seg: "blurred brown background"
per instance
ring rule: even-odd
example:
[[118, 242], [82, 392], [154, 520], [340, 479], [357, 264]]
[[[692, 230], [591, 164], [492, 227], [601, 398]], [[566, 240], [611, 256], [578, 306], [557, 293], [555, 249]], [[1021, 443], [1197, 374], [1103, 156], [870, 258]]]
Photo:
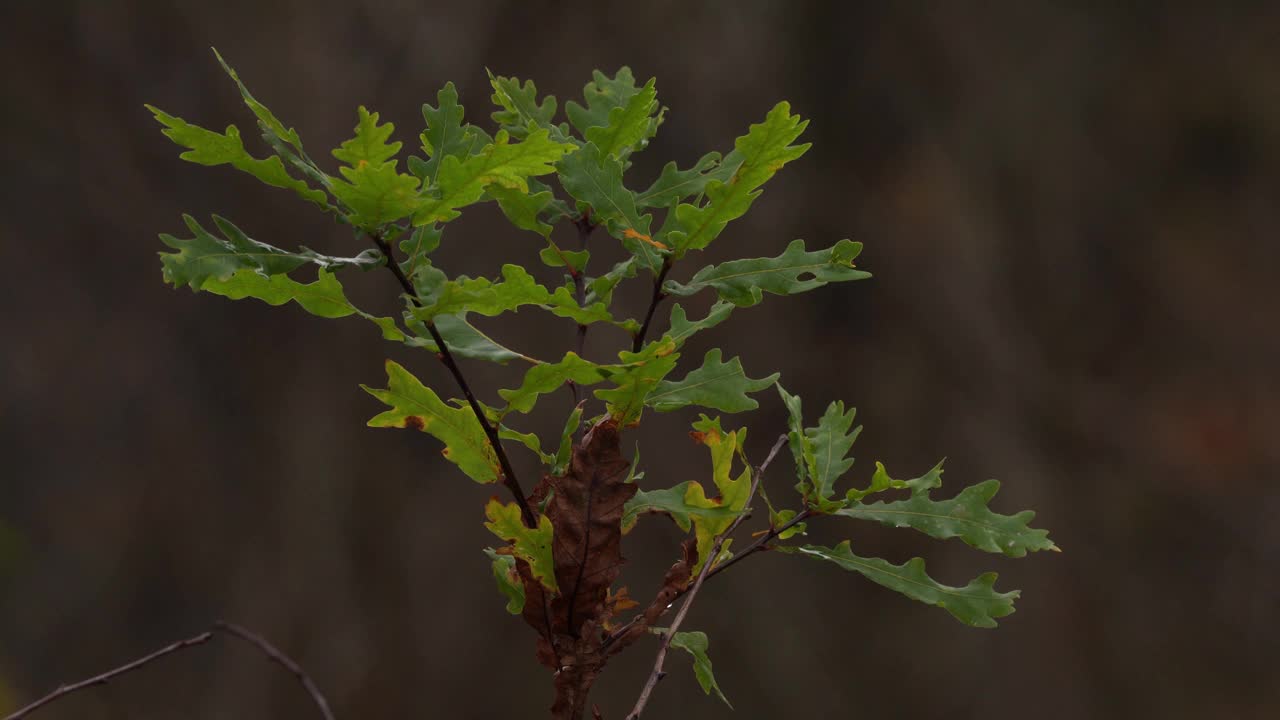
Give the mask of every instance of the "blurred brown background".
[[[915, 475], [946, 455], [950, 490], [993, 476], [1005, 481], [999, 509], [1034, 508], [1066, 552], [1014, 561], [880, 527], [824, 523], [817, 540], [851, 536], [861, 550], [900, 561], [921, 552], [938, 578], [956, 583], [991, 568], [1024, 597], [997, 631], [978, 631], [834, 567], [786, 557], [762, 556], [711, 583], [686, 627], [708, 631], [717, 675], [737, 713], [701, 695], [684, 656], [673, 656], [650, 715], [705, 718], [1273, 718], [1280, 715], [1280, 540], [1277, 228], [1280, 223], [1280, 5], [1273, 3], [987, 3], [663, 2], [636, 3], [194, 2], [9, 1], [1, 12], [6, 172], [0, 217], [0, 453], [0, 711], [228, 618], [261, 631], [307, 666], [343, 718], [541, 718], [551, 696], [523, 622], [505, 614], [480, 548], [493, 542], [479, 522], [490, 489], [467, 482], [425, 436], [363, 427], [380, 406], [356, 385], [381, 383], [387, 355], [443, 389], [453, 384], [432, 358], [382, 343], [369, 325], [169, 289], [160, 283], [157, 232], [184, 232], [179, 214], [223, 214], [264, 242], [356, 253], [351, 236], [291, 196], [231, 171], [184, 164], [141, 104], [147, 101], [208, 128], [235, 122], [258, 151], [252, 119], [206, 48], [216, 44], [264, 102], [301, 133], [317, 157], [350, 135], [357, 103], [381, 111], [410, 149], [421, 127], [420, 104], [453, 79], [474, 122], [490, 123], [485, 69], [536, 79], [540, 91], [575, 99], [594, 67], [656, 77], [669, 119], [628, 177], [643, 188], [664, 163], [723, 149], [781, 98], [811, 120], [812, 152], [775, 177], [750, 214], [675, 274], [682, 280], [706, 262], [774, 253], [797, 236], [824, 247], [845, 236], [867, 243], [861, 262], [876, 278], [744, 310], [687, 349], [689, 363], [713, 345], [743, 356], [753, 376], [777, 369], [814, 418], [834, 398], [856, 405], [867, 428], [855, 449], [859, 483], [879, 458], [900, 475]], [[310, 718], [315, 712], [291, 678], [245, 647], [221, 640], [41, 711], [37, 718]], [[440, 259], [451, 272], [492, 273], [504, 259], [536, 264], [537, 237], [509, 229], [490, 205], [449, 226]], [[653, 487], [705, 476], [707, 459], [684, 435], [692, 414], [651, 418], [636, 436]], [[627, 539], [632, 592], [646, 598], [673, 557], [675, 531], [653, 518]], [[628, 710], [652, 661], [652, 642], [615, 661], [594, 695], [610, 719]], [[572, 326], [527, 312], [492, 328], [534, 354], [568, 343]], [[725, 420], [749, 426], [757, 458], [785, 426], [778, 398], [766, 393], [758, 412]], [[395, 307], [391, 277], [376, 273], [350, 279], [351, 296], [375, 312]], [[515, 369], [467, 367], [489, 400]], [[554, 397], [531, 429], [558, 428], [568, 395]], [[589, 338], [589, 353], [602, 360], [624, 340], [604, 330]], [[643, 287], [619, 297], [639, 313]], [[774, 495], [791, 484], [775, 470]]]

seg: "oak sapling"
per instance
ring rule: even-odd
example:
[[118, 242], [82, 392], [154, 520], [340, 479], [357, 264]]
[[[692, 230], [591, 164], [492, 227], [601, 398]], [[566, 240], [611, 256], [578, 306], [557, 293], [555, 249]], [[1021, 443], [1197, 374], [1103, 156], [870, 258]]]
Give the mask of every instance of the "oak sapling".
[[[292, 302], [320, 317], [356, 316], [375, 325], [384, 340], [428, 351], [449, 369], [457, 388], [429, 388], [402, 365], [387, 361], [385, 386], [364, 388], [386, 407], [368, 425], [421, 431], [443, 444], [445, 457], [474, 482], [506, 487], [483, 507], [485, 524], [499, 543], [485, 550], [508, 613], [521, 616], [533, 631], [535, 656], [553, 675], [552, 718], [601, 717], [587, 702], [593, 684], [613, 656], [657, 635], [658, 657], [628, 718], [639, 717], [663, 672], [668, 648], [688, 651], [703, 690], [726, 698], [712, 673], [706, 634], [682, 627], [702, 584], [757, 553], [774, 551], [825, 561], [983, 628], [1011, 613], [1019, 591], [996, 591], [992, 572], [957, 588], [931, 578], [919, 557], [902, 564], [857, 554], [848, 541], [829, 547], [804, 542], [808, 523], [871, 520], [1013, 557], [1056, 548], [1045, 531], [1030, 528], [1031, 511], [1002, 516], [988, 507], [1000, 484], [992, 479], [947, 498], [934, 498], [943, 476], [941, 464], [912, 479], [898, 479], [877, 462], [869, 480], [851, 481], [854, 410], [834, 401], [815, 422], [777, 380], [717, 348], [696, 359], [681, 352], [689, 338], [764, 300], [870, 276], [854, 264], [863, 246], [848, 239], [811, 246], [801, 239], [780, 245], [776, 255], [707, 265], [681, 283], [669, 278], [749, 209], [768, 179], [811, 148], [798, 140], [808, 123], [780, 101], [724, 153], [710, 152], [685, 169], [671, 161], [645, 190], [632, 190], [623, 182], [633, 154], [644, 149], [665, 119], [653, 79], [640, 86], [625, 66], [611, 77], [596, 71], [579, 104], [538, 96], [534, 83], [492, 75], [493, 125], [467, 123], [454, 86], [448, 83], [424, 109], [420, 147], [401, 164], [402, 144], [378, 114], [359, 107], [354, 136], [332, 152], [338, 168], [311, 159], [299, 136], [254, 97], [219, 55], [255, 117], [269, 152], [252, 156], [234, 125], [218, 134], [148, 105], [186, 161], [231, 166], [297, 196], [352, 230], [352, 257], [337, 257], [257, 241], [227, 219], [213, 216], [211, 228], [185, 215], [189, 237], [161, 236], [164, 280], [233, 299], [252, 297], [276, 306]], [[451, 276], [432, 257], [467, 207], [494, 201], [516, 229], [541, 236], [540, 267], [501, 264], [486, 277]], [[638, 422], [662, 422], [661, 413], [691, 406], [707, 409], [691, 433], [711, 457], [702, 479], [659, 488], [638, 477], [622, 439]], [[662, 515], [688, 534], [660, 587], [643, 595], [621, 578], [623, 538], [635, 525]], [[479, 330], [473, 322], [528, 307], [565, 319], [564, 354], [534, 358]], [[753, 393], [778, 391], [790, 418], [769, 458], [753, 465], [744, 452], [747, 432], [722, 417], [757, 408]], [[404, 306], [396, 317], [375, 316], [354, 305], [344, 293], [340, 275], [384, 268]], [[552, 445], [517, 428], [544, 394], [571, 391], [576, 405]], [[495, 392], [469, 387], [462, 365], [480, 361], [522, 367], [521, 381]], [[596, 363], [581, 356], [587, 334], [602, 324], [622, 329], [628, 338], [610, 363]], [[761, 477], [783, 445], [789, 449], [795, 493], [787, 504], [776, 489], [766, 496]], [[613, 302], [616, 288], [627, 281], [647, 284], [647, 305], [623, 309]], [[508, 452], [533, 452], [544, 468], [541, 478], [516, 478]], [[715, 298], [706, 316], [693, 318], [675, 299], [705, 294]], [[568, 247], [552, 239], [552, 229], [563, 222], [575, 228], [578, 242]], [[761, 531], [734, 536], [752, 509]]]

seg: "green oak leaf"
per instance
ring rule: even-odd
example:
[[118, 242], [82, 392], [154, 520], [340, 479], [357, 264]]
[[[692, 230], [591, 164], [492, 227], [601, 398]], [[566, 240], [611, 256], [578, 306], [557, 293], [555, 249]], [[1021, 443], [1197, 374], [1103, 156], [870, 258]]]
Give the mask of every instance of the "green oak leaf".
[[937, 463], [927, 474], [910, 480], [898, 480], [891, 477], [887, 472], [883, 464], [877, 461], [875, 470], [872, 479], [867, 488], [863, 489], [852, 488], [847, 491], [844, 504], [850, 506], [870, 495], [892, 489], [906, 489], [914, 492], [925, 491], [941, 486], [942, 462]]
[[788, 444], [794, 459], [797, 481], [796, 490], [804, 497], [809, 497], [811, 485], [808, 468], [816, 463], [813, 446], [804, 430], [801, 398], [787, 392], [779, 382], [776, 386], [788, 412]]
[[[435, 317], [433, 321], [443, 340], [453, 355], [492, 362], [505, 365], [514, 359], [536, 364], [536, 360], [500, 344], [467, 321], [465, 312], [454, 315], [440, 315]], [[424, 323], [410, 312], [406, 311], [405, 323], [413, 334], [404, 341], [407, 345], [423, 348], [431, 352], [440, 352]]]
[[528, 305], [536, 305], [544, 307], [557, 316], [571, 318], [583, 326], [598, 322], [612, 322], [613, 318], [601, 302], [584, 307], [579, 305], [570, 287], [562, 286], [552, 291], [539, 284], [522, 266], [507, 264], [502, 267], [502, 281], [496, 283], [485, 278], [471, 278], [463, 277], [441, 283], [428, 295], [423, 298], [423, 304], [412, 312], [425, 321], [437, 315], [470, 312], [492, 317]]
[[211, 234], [191, 215], [184, 215], [183, 220], [195, 237], [184, 240], [167, 234], [160, 234], [161, 242], [178, 252], [160, 253], [165, 281], [177, 287], [184, 285], [198, 291], [207, 279], [227, 280], [240, 269], [252, 269], [264, 275], [274, 275], [287, 273], [306, 263], [312, 263], [328, 270], [335, 270], [346, 267], [372, 268], [384, 263], [381, 254], [374, 250], [366, 251], [355, 257], [345, 258], [326, 256], [304, 248], [301, 252], [290, 252], [252, 239], [227, 219], [214, 215], [213, 221], [224, 237], [220, 238]]
[[444, 227], [435, 223], [412, 228], [411, 232], [402, 235], [399, 245], [401, 251], [405, 253], [406, 259], [401, 262], [401, 266], [406, 275], [412, 277], [416, 272], [420, 264], [426, 261], [427, 256], [438, 248], [442, 240]]
[[604, 156], [624, 159], [634, 150], [644, 145], [654, 129], [654, 114], [657, 110], [655, 79], [650, 79], [646, 85], [629, 99], [624, 105], [611, 109], [605, 125], [589, 127], [583, 132], [588, 143], [596, 145]]
[[761, 302], [764, 292], [780, 295], [791, 295], [812, 290], [832, 282], [859, 280], [870, 277], [869, 273], [855, 269], [853, 261], [861, 251], [863, 244], [843, 239], [831, 248], [807, 252], [803, 240], [798, 239], [791, 242], [782, 254], [774, 258], [760, 258], [736, 260], [703, 268], [685, 285], [670, 280], [663, 286], [666, 292], [682, 296], [692, 295], [706, 288], [714, 288], [722, 299], [740, 306], [751, 306]]
[[637, 207], [669, 207], [688, 197], [702, 194], [711, 181], [727, 182], [741, 163], [741, 157], [733, 154], [723, 162], [720, 153], [712, 152], [703, 156], [688, 170], [680, 170], [674, 161], [668, 162], [663, 168], [658, 179], [647, 189], [637, 194], [635, 200]]
[[599, 365], [583, 359], [570, 350], [558, 363], [541, 363], [527, 370], [519, 388], [511, 390], [499, 390], [499, 394], [508, 403], [503, 413], [514, 411], [522, 413], [532, 412], [538, 396], [552, 392], [571, 380], [581, 386], [592, 385], [606, 380], [617, 371], [609, 366]]
[[589, 290], [586, 298], [587, 302], [602, 301], [607, 306], [612, 304], [613, 291], [622, 280], [635, 277], [637, 273], [638, 259], [634, 256], [630, 256], [614, 265], [607, 273], [595, 278], [589, 278], [586, 283]]
[[910, 527], [937, 539], [960, 538], [969, 546], [991, 553], [1001, 553], [1010, 557], [1024, 557], [1028, 551], [1059, 550], [1048, 537], [1048, 531], [1028, 527], [1036, 513], [1028, 510], [1011, 516], [994, 513], [987, 507], [1001, 485], [993, 479], [966, 488], [953, 498], [946, 500], [934, 500], [929, 497], [930, 489], [922, 487], [916, 490], [909, 499], [890, 502], [879, 501], [871, 504], [856, 503], [834, 513], [843, 516], [874, 521], [897, 527]]
[[512, 264], [504, 264], [502, 268], [502, 281], [494, 282], [486, 278], [470, 278], [465, 276], [443, 282], [428, 296], [423, 296], [423, 304], [416, 314], [426, 320], [438, 314], [455, 314], [459, 312], [473, 312], [490, 317], [514, 310], [525, 305], [546, 302], [550, 297], [550, 291], [540, 285], [523, 267]]
[[[739, 513], [733, 509], [717, 505], [711, 507], [689, 504], [690, 485], [695, 484], [690, 480], [669, 488], [648, 491], [640, 489], [624, 506], [624, 511], [621, 527], [624, 534], [632, 530], [642, 514], [659, 513], [668, 515], [681, 530], [688, 532], [691, 528], [691, 516], [700, 517], [712, 522], [735, 518]], [[705, 498], [705, 494], [696, 490], [693, 495], [694, 499]]]
[[646, 398], [674, 367], [679, 357], [674, 343], [669, 338], [647, 344], [639, 353], [624, 351], [619, 353], [621, 364], [626, 367], [609, 379], [616, 384], [614, 388], [594, 391], [595, 397], [606, 402], [609, 414], [624, 427], [638, 422], [642, 414]]
[[529, 178], [555, 172], [555, 164], [573, 145], [552, 140], [546, 129], [530, 132], [523, 142], [511, 143], [507, 131], [499, 132], [495, 139], [478, 153], [462, 158], [453, 155], [445, 157], [440, 164], [436, 186], [438, 196], [425, 199], [414, 220], [415, 226], [431, 222], [446, 222], [460, 216], [458, 209], [482, 200], [487, 186], [494, 185], [529, 192]]
[[520, 507], [515, 503], [504, 504], [494, 497], [486, 505], [485, 512], [488, 519], [485, 525], [494, 535], [511, 543], [510, 552], [528, 564], [532, 575], [551, 591], [558, 592], [552, 550], [554, 529], [550, 519], [545, 515], [539, 516], [538, 528], [529, 528], [523, 524]]
[[809, 144], [791, 145], [809, 123], [791, 114], [789, 104], [781, 101], [768, 113], [764, 122], [750, 126], [748, 134], [735, 140], [735, 150], [743, 160], [728, 181], [713, 180], [705, 186], [706, 203], [702, 205], [680, 204], [674, 209], [675, 228], [665, 235], [666, 243], [676, 249], [677, 257], [690, 250], [704, 248], [720, 234], [728, 222], [744, 214], [760, 192], [759, 188], [786, 163], [799, 157], [807, 151]]
[[698, 631], [690, 632], [677, 632], [672, 636], [670, 646], [687, 651], [693, 658], [695, 677], [707, 696], [713, 692], [728, 706], [732, 709], [731, 704], [721, 690], [712, 672], [712, 664], [707, 653], [709, 645], [709, 641], [705, 633]]
[[723, 301], [717, 301], [712, 307], [705, 318], [697, 321], [689, 321], [685, 311], [681, 305], [675, 303], [672, 309], [669, 328], [667, 335], [679, 345], [698, 332], [716, 326], [728, 318], [735, 306], [731, 303]]
[[455, 464], [472, 479], [480, 483], [493, 483], [502, 475], [496, 453], [479, 421], [470, 409], [450, 406], [398, 363], [388, 360], [386, 366], [388, 377], [388, 389], [377, 389], [361, 385], [364, 390], [392, 408], [368, 420], [368, 427], [394, 427], [413, 428], [432, 435], [445, 444], [444, 457]]
[[[433, 322], [452, 353], [459, 355], [503, 364], [516, 359], [536, 364], [538, 361], [501, 345], [467, 321], [467, 311], [454, 314], [434, 315]], [[412, 279], [416, 292], [422, 304], [431, 305], [438, 299], [449, 280], [442, 271], [432, 265], [429, 260], [422, 260], [414, 269]], [[415, 336], [407, 344], [428, 349], [434, 352], [438, 350], [423, 320], [419, 316], [420, 308], [410, 305], [405, 312], [405, 324]]]
[[229, 65], [215, 48], [213, 51], [219, 63], [225, 71], [237, 85], [243, 100], [258, 119], [264, 130], [272, 133], [295, 148], [299, 153], [303, 150], [299, 136], [294, 129], [285, 127], [281, 121], [264, 105], [253, 97], [234, 69]]
[[539, 251], [539, 257], [545, 265], [552, 267], [566, 267], [572, 272], [581, 272], [586, 266], [590, 256], [589, 251], [584, 250], [574, 251], [566, 250], [547, 237], [548, 246]]
[[578, 132], [584, 135], [591, 127], [604, 127], [609, 125], [611, 113], [616, 109], [623, 109], [641, 90], [636, 86], [634, 75], [629, 67], [624, 66], [617, 71], [614, 78], [610, 78], [598, 69], [593, 72], [593, 80], [585, 85], [583, 92], [586, 108], [571, 100], [565, 103], [565, 111], [569, 121]]
[[437, 94], [438, 107], [423, 103], [422, 112], [426, 128], [420, 135], [421, 147], [427, 156], [426, 160], [413, 159], [409, 167], [428, 188], [436, 182], [439, 166], [443, 159], [451, 156], [463, 159], [477, 153], [492, 141], [482, 129], [463, 122], [464, 110], [458, 103], [458, 94], [453, 82], [448, 82]]
[[180, 159], [206, 166], [229, 165], [256, 178], [266, 184], [276, 187], [291, 190], [304, 199], [326, 209], [330, 209], [327, 196], [323, 191], [312, 188], [305, 182], [290, 175], [279, 157], [273, 156], [263, 159], [254, 158], [245, 148], [238, 129], [235, 125], [230, 125], [220, 134], [192, 124], [150, 105], [145, 106], [166, 129], [161, 131], [176, 144], [189, 149], [180, 155]]
[[[310, 283], [300, 283], [288, 277], [283, 270], [294, 261], [257, 259], [238, 268], [211, 259], [206, 263], [199, 258], [216, 254], [215, 246], [200, 237], [202, 227], [194, 240], [184, 241], [168, 236], [161, 236], [166, 243], [180, 250], [178, 254], [161, 254], [165, 277], [177, 287], [185, 283], [195, 290], [208, 292], [235, 300], [253, 297], [274, 306], [294, 302], [311, 314], [326, 318], [339, 318], [357, 314], [378, 326], [384, 339], [404, 342], [405, 337], [391, 317], [376, 317], [357, 308], [348, 300], [341, 284], [325, 267], [339, 267], [343, 261], [356, 259], [331, 258], [307, 251], [296, 255], [306, 261], [320, 265], [317, 281]], [[224, 220], [220, 227], [232, 238], [239, 230]], [[255, 242], [241, 234], [226, 243]], [[265, 275], [266, 270], [280, 270], [279, 274]], [[255, 245], [259, 253], [271, 246]], [[371, 261], [381, 263], [380, 257]]]
[[[785, 509], [778, 511], [773, 511], [771, 507], [770, 522], [770, 528], [777, 528], [782, 527], [794, 519], [797, 514], [795, 510], [789, 509]], [[777, 537], [780, 540], [786, 540], [797, 535], [804, 534], [807, 528], [807, 523], [800, 522], [779, 533]]]
[[[713, 420], [702, 414], [700, 421], [694, 423], [693, 437], [709, 449], [712, 456], [712, 479], [720, 496], [708, 499], [700, 483], [689, 483], [684, 501], [689, 505], [705, 509], [726, 508], [732, 512], [728, 517], [713, 518], [700, 514], [692, 514], [698, 553], [698, 561], [692, 572], [696, 575], [708, 559], [716, 538], [732, 524], [734, 517], [742, 512], [749, 498], [751, 482], [751, 467], [745, 467], [737, 478], [732, 477], [732, 466], [734, 458], [746, 444], [746, 428], [726, 433], [722, 430], [719, 418]], [[722, 550], [727, 552], [727, 542]]]
[[633, 459], [625, 483], [629, 484], [637, 482], [645, 477], [645, 473], [638, 470], [640, 463], [640, 450], [638, 441], [635, 446]]
[[516, 560], [513, 556], [499, 554], [491, 548], [485, 548], [484, 552], [492, 559], [492, 572], [499, 590], [508, 600], [506, 607], [507, 612], [513, 615], [518, 615], [522, 613], [525, 601], [525, 591], [524, 586], [515, 567]]
[[617, 324], [603, 302], [590, 303], [585, 306], [579, 305], [572, 285], [562, 285], [552, 292], [549, 301], [543, 304], [552, 314], [562, 317], [571, 319], [582, 325], [589, 325], [595, 323], [604, 323]]
[[420, 180], [413, 175], [400, 173], [396, 170], [397, 161], [393, 159], [403, 145], [399, 142], [388, 142], [395, 126], [390, 123], [378, 125], [379, 115], [361, 106], [358, 110], [358, 121], [353, 138], [343, 142], [340, 147], [332, 151], [333, 156], [345, 165], [339, 169], [345, 180], [336, 180], [332, 186], [332, 192], [351, 212], [349, 218], [353, 225], [369, 230], [409, 217], [423, 207], [426, 201], [419, 192]]
[[543, 221], [540, 216], [549, 206], [555, 197], [550, 190], [536, 193], [522, 192], [518, 189], [491, 184], [485, 191], [498, 202], [499, 207], [510, 222], [518, 228], [534, 232], [549, 240], [553, 226]]
[[353, 225], [371, 231], [382, 226], [411, 216], [425, 205], [425, 201], [418, 193], [419, 180], [415, 177], [396, 172], [395, 162], [379, 165], [364, 165], [359, 168], [341, 168], [340, 171], [349, 182], [335, 181], [333, 188], [334, 195], [350, 210], [349, 219]]
[[661, 413], [693, 405], [697, 405], [730, 413], [743, 412], [757, 408], [759, 403], [748, 397], [748, 393], [758, 392], [772, 385], [779, 376], [778, 372], [756, 381], [747, 377], [739, 358], [734, 358], [727, 362], [721, 362], [721, 349], [715, 348], [706, 353], [702, 367], [691, 372], [680, 381], [662, 381], [646, 399], [645, 403]]
[[379, 164], [392, 160], [399, 152], [402, 147], [401, 141], [389, 142], [395, 126], [390, 123], [378, 125], [379, 114], [369, 112], [363, 105], [358, 110], [358, 120], [354, 137], [343, 142], [339, 147], [331, 152], [334, 157], [353, 169], [363, 163]]
[[[278, 156], [304, 175], [327, 189], [331, 189], [334, 178], [325, 173], [307, 156], [298, 133], [293, 128], [288, 128], [263, 104], [252, 95], [235, 70], [229, 65], [215, 48], [213, 51], [219, 63], [227, 74], [236, 84], [245, 104], [257, 118], [264, 139], [275, 151]], [[323, 207], [327, 210], [337, 212], [326, 202]]]
[[549, 465], [554, 462], [554, 457], [542, 450], [539, 437], [534, 433], [525, 433], [517, 431], [505, 425], [498, 425], [498, 432], [499, 438], [505, 440], [512, 440], [521, 444], [538, 456], [543, 465]]
[[592, 222], [604, 226], [612, 236], [623, 241], [625, 247], [653, 272], [662, 264], [661, 253], [666, 247], [654, 241], [650, 235], [651, 215], [641, 215], [637, 212], [633, 193], [624, 187], [622, 178], [623, 170], [620, 160], [606, 156], [595, 143], [588, 143], [576, 152], [566, 156], [556, 165], [559, 179], [566, 192], [582, 206], [589, 207]]
[[[580, 427], [583, 411], [583, 403], [579, 403], [570, 414], [561, 433], [560, 444], [549, 472], [554, 476], [563, 475], [568, 469], [572, 456], [574, 437]], [[633, 462], [631, 472], [635, 472], [635, 466]]]
[[903, 565], [894, 565], [880, 558], [865, 558], [852, 554], [849, 541], [843, 541], [834, 548], [812, 545], [775, 548], [782, 551], [810, 556], [832, 562], [847, 570], [854, 571], [883, 586], [899, 592], [914, 600], [944, 608], [954, 617], [964, 623], [975, 627], [992, 628], [997, 625], [996, 619], [1014, 613], [1013, 601], [1021, 595], [1017, 590], [999, 594], [993, 588], [998, 574], [990, 572], [976, 578], [963, 587], [952, 587], [938, 583], [926, 573], [924, 560], [918, 557], [913, 558]]
[[811, 452], [806, 455], [808, 480], [812, 483], [813, 496], [807, 499], [819, 503], [830, 499], [834, 492], [834, 483], [854, 465], [854, 459], [847, 456], [863, 427], [852, 427], [857, 409], [851, 408], [846, 412], [843, 402], [837, 401], [830, 404], [816, 427], [807, 428], [804, 432]]
[[[567, 267], [571, 272], [580, 272], [586, 267], [590, 254], [585, 248], [578, 250], [566, 250], [553, 241], [550, 236], [553, 224], [565, 219], [573, 219], [573, 213], [565, 201], [555, 198], [549, 186], [539, 180], [530, 179], [530, 201], [518, 202], [516, 204], [529, 205], [527, 209], [521, 208], [517, 214], [504, 208], [504, 212], [511, 221], [519, 227], [537, 232], [542, 234], [548, 245], [540, 251], [540, 259], [549, 267]], [[499, 203], [502, 204], [503, 198], [498, 196]], [[536, 212], [531, 213], [536, 207]]]
[[522, 85], [518, 78], [497, 76], [489, 72], [490, 83], [493, 90], [492, 100], [500, 109], [492, 113], [493, 120], [514, 137], [522, 138], [531, 133], [534, 127], [547, 131], [557, 140], [563, 142], [568, 141], [566, 128], [555, 125], [553, 120], [557, 107], [555, 96], [546, 96], [539, 104], [535, 83], [529, 79]]
[[236, 300], [253, 297], [274, 306], [278, 306], [293, 301], [313, 315], [326, 318], [338, 318], [360, 313], [346, 297], [343, 288], [334, 275], [323, 269], [319, 269], [317, 281], [308, 284], [300, 283], [283, 274], [267, 276], [248, 268], [239, 270], [227, 278], [207, 277], [201, 285], [200, 290]]

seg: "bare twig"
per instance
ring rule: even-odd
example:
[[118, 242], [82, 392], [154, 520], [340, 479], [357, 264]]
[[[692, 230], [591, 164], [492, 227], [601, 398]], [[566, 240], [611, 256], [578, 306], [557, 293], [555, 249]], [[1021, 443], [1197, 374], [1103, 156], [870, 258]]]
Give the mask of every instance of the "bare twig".
[[633, 338], [632, 352], [639, 352], [643, 346], [645, 338], [651, 324], [655, 310], [660, 303], [668, 295], [662, 290], [664, 281], [672, 266], [671, 256], [666, 256], [660, 270], [655, 279], [650, 303], [640, 329]]
[[187, 648], [208, 642], [213, 636], [213, 631], [207, 631], [196, 636], [176, 642], [168, 646], [109, 671], [75, 683], [62, 685], [54, 691], [11, 714], [4, 720], [20, 720], [36, 710], [65, 696], [83, 689], [98, 685], [102, 685], [117, 677], [138, 669], [154, 661]]
[[[812, 513], [806, 508], [799, 513], [792, 519], [779, 527], [770, 529], [767, 533], [756, 540], [745, 549], [728, 560], [716, 566], [708, 575], [708, 580], [720, 574], [731, 566], [755, 553], [769, 549], [768, 544], [786, 531], [808, 519]], [[638, 615], [617, 628], [604, 642], [602, 647], [608, 649], [644, 618]], [[676, 593], [672, 598], [672, 603], [689, 592], [687, 588]]]
[[[746, 548], [728, 560], [715, 566], [707, 575], [707, 579], [717, 576], [729, 567], [748, 556], [766, 549], [769, 543], [787, 530], [807, 519], [811, 514], [806, 508], [790, 521], [776, 528], [772, 528]], [[603, 648], [608, 649], [644, 618], [642, 615], [637, 615], [616, 629], [603, 643]], [[761, 477], [784, 443], [786, 436], [782, 436], [775, 444], [765, 461], [756, 474]], [[671, 599], [672, 603], [691, 591], [691, 586], [676, 593]], [[729, 534], [736, 528], [737, 524], [746, 518], [746, 509], [735, 522], [734, 526], [729, 529]]]
[[[537, 521], [507, 457], [496, 428], [486, 417], [448, 347], [433, 321], [427, 320], [423, 322], [438, 350], [437, 356], [451, 373], [495, 451], [503, 474], [503, 483], [511, 493], [520, 509], [523, 522], [527, 527], [536, 528]], [[415, 305], [421, 306], [422, 302], [413, 284], [404, 273], [395, 258], [389, 243], [378, 233], [370, 236], [386, 258], [386, 264], [395, 276], [405, 293]]]
[[[711, 574], [712, 567], [726, 542], [748, 514], [744, 504], [744, 511], [738, 515], [726, 530], [717, 536], [698, 576], [688, 591], [687, 598], [663, 635], [653, 668], [635, 706], [626, 720], [638, 720], [647, 704], [652, 693], [657, 684], [665, 675], [663, 668], [672, 639], [684, 620], [705, 581]], [[774, 445], [765, 462], [754, 469], [752, 482], [746, 502], [750, 503], [757, 493], [765, 468], [773, 459], [788, 437], [784, 434]]]
[[316, 684], [304, 670], [293, 660], [281, 652], [262, 637], [238, 625], [220, 620], [214, 627], [221, 632], [235, 636], [251, 644], [257, 648], [270, 659], [291, 672], [310, 696], [325, 720], [335, 720], [328, 703]]
[[293, 673], [311, 697], [325, 720], [335, 720], [326, 700], [316, 685], [300, 666], [261, 637], [235, 624], [220, 621], [210, 630], [172, 644], [113, 669], [78, 682], [62, 685], [54, 691], [9, 715], [3, 720], [21, 720], [36, 710], [75, 692], [95, 686], [107, 684], [114, 679], [139, 669], [153, 662], [186, 649], [207, 643], [218, 633], [237, 637], [251, 644], [267, 657]]
[[711, 576], [720, 574], [736, 563], [754, 553], [769, 549], [768, 544], [788, 530], [808, 519], [812, 513], [806, 508], [786, 523], [776, 528], [772, 528], [764, 535], [759, 538], [744, 550], [718, 566], [712, 571]]

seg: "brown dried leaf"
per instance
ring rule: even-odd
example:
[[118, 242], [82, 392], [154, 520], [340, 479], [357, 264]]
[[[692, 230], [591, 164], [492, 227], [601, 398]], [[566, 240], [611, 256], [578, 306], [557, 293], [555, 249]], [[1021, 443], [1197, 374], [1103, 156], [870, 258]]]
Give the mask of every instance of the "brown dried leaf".
[[577, 639], [584, 636], [583, 625], [589, 621], [603, 622], [609, 590], [619, 573], [623, 561], [621, 553], [621, 524], [624, 504], [638, 491], [636, 485], [625, 482], [629, 464], [621, 454], [618, 426], [613, 420], [606, 420], [591, 429], [575, 452], [565, 475], [546, 478], [553, 492], [546, 511], [555, 529], [552, 552], [560, 595], [551, 602], [552, 626], [555, 632]]
[[[532, 495], [535, 505], [545, 503], [545, 515], [554, 527], [552, 555], [558, 593], [553, 594], [534, 578], [527, 563], [518, 560], [516, 567], [526, 589], [526, 602], [521, 616], [539, 633], [537, 656], [540, 662], [556, 671], [554, 683], [556, 695], [551, 717], [560, 719], [581, 718], [586, 708], [587, 694], [610, 654], [603, 651], [604, 627], [615, 613], [637, 605], [624, 590], [610, 594], [621, 567], [621, 527], [624, 505], [638, 491], [635, 484], [625, 482], [630, 463], [621, 456], [618, 422], [608, 418], [590, 429], [575, 450], [564, 475], [544, 477]], [[690, 566], [686, 561], [681, 583], [687, 583]]]
[[670, 567], [664, 577], [662, 586], [651, 603], [623, 634], [617, 637], [606, 650], [608, 657], [617, 654], [645, 635], [650, 627], [656, 623], [676, 598], [689, 584], [692, 578], [692, 569], [697, 563], [697, 552], [695, 540], [691, 538], [682, 543], [682, 558]]

